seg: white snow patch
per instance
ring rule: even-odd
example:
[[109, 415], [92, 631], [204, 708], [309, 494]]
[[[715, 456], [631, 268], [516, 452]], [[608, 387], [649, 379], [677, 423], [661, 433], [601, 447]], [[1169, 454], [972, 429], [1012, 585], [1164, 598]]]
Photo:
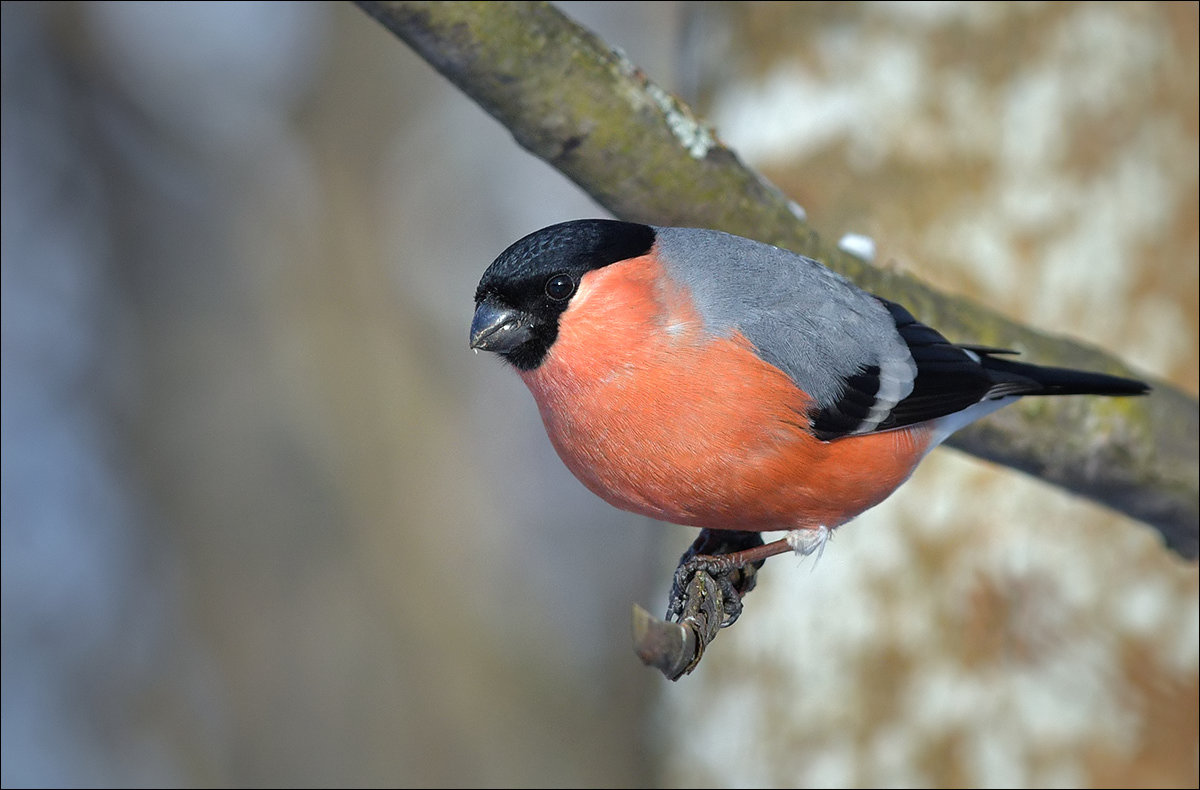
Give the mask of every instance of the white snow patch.
[[876, 254], [876, 244], [872, 238], [863, 234], [847, 233], [842, 236], [837, 245], [840, 249], [856, 257], [868, 262], [873, 262]]

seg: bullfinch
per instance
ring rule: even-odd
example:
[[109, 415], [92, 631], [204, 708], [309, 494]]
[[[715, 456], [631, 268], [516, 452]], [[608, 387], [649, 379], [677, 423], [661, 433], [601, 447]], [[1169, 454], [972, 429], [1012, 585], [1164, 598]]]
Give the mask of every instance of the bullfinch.
[[1116, 396], [1139, 395], [1149, 390], [1143, 382], [1095, 373], [1025, 364], [1004, 357], [1014, 352], [952, 343], [897, 304], [868, 293], [812, 259], [724, 232], [593, 219], [558, 223], [526, 236], [505, 249], [485, 271], [476, 291], [469, 346], [497, 354], [515, 369], [533, 395], [551, 442], [567, 468], [591, 491], [618, 508], [682, 525], [749, 532], [787, 530], [787, 537], [742, 558], [751, 562], [788, 549], [807, 554], [823, 546], [831, 531], [882, 501], [907, 479], [926, 454], [956, 430], [1024, 396], [1087, 394]]

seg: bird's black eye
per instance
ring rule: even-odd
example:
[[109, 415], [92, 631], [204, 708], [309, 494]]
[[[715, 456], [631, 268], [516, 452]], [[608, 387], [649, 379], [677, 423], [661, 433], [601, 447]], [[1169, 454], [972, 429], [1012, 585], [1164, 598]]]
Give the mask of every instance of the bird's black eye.
[[576, 285], [572, 277], [566, 274], [556, 274], [547, 280], [545, 287], [545, 292], [547, 296], [556, 301], [562, 301], [567, 299], [574, 293]]

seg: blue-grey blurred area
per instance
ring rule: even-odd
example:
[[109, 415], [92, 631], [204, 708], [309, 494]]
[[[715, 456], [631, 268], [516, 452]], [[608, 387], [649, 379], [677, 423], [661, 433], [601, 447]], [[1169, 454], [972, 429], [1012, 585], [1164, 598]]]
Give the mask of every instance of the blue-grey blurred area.
[[[722, 633], [695, 674], [672, 686], [635, 660], [628, 635], [631, 602], [661, 609], [674, 562], [694, 533], [615, 511], [584, 490], [553, 455], [528, 392], [494, 357], [470, 354], [466, 337], [479, 273], [512, 240], [550, 223], [604, 212], [351, 3], [11, 3], [0, 4], [2, 79], [2, 675], [0, 781], [4, 786], [1142, 786], [1196, 784], [1198, 571], [1162, 549], [1149, 529], [1021, 477], [939, 449], [896, 497], [836, 534], [817, 569], [788, 557], [771, 560], [738, 625]], [[1146, 3], [579, 3], [558, 4], [716, 122], [723, 139], [802, 204], [819, 232], [872, 235], [880, 259], [1044, 328], [1089, 340], [1195, 393], [1197, 369], [1196, 5]]]
[[[648, 781], [639, 725], [651, 681], [628, 650], [629, 603], [649, 599], [653, 579], [671, 570], [655, 551], [664, 530], [612, 512], [580, 487], [553, 457], [528, 393], [495, 359], [470, 355], [466, 342], [477, 276], [503, 246], [540, 225], [601, 212], [575, 187], [515, 146], [508, 133], [349, 3], [194, 3], [3, 4], [3, 785], [612, 785]], [[666, 68], [674, 18], [670, 10], [596, 5], [577, 8], [645, 62]]]

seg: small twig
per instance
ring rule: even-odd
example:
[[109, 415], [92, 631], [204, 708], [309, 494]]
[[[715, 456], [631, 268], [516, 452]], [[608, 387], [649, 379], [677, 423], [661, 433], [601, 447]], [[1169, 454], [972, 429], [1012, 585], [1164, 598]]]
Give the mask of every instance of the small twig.
[[633, 607], [632, 625], [635, 650], [644, 664], [658, 668], [668, 679], [674, 681], [691, 672], [698, 664], [708, 644], [716, 637], [725, 619], [722, 593], [718, 582], [708, 573], [701, 571], [693, 575], [686, 589], [684, 613], [677, 623], [660, 620], [636, 603]]

